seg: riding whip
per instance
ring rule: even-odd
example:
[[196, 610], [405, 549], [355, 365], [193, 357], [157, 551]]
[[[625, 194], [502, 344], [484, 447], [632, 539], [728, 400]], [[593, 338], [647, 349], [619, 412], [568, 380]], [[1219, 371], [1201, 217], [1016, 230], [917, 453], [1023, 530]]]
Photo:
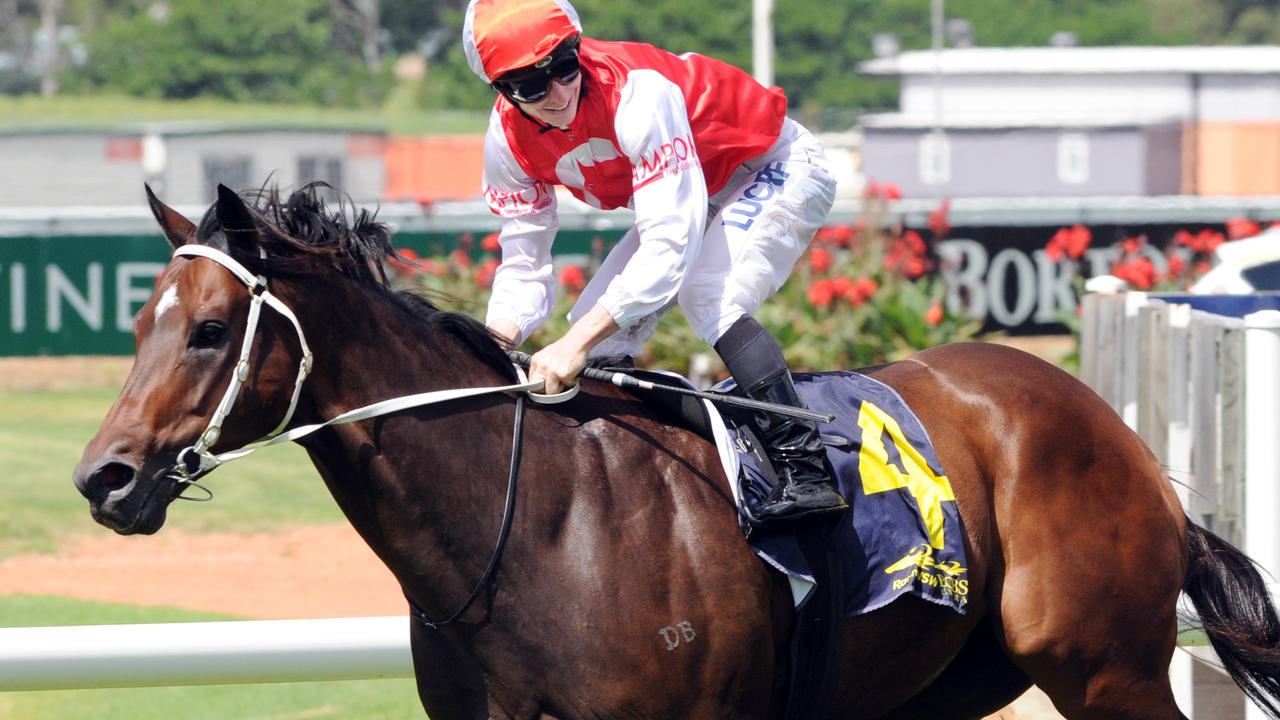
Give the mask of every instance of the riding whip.
[[[591, 379], [610, 383], [623, 388], [650, 391], [660, 391], [690, 396], [710, 401], [718, 404], [794, 417], [816, 422], [832, 423], [836, 416], [807, 409], [767, 402], [729, 394], [700, 391], [682, 387], [651, 382], [620, 372], [588, 367], [583, 369], [581, 376]], [[511, 350], [508, 355], [513, 362], [522, 367], [528, 367], [530, 359], [528, 354]]]

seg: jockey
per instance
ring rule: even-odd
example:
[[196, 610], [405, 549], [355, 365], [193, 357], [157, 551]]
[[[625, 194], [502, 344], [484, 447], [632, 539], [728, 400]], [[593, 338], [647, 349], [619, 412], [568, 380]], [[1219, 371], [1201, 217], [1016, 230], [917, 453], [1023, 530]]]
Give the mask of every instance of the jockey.
[[[674, 55], [648, 44], [584, 39], [577, 13], [567, 0], [471, 0], [466, 12], [463, 48], [472, 71], [498, 91], [484, 144], [483, 192], [490, 209], [505, 219], [499, 236], [502, 258], [495, 277], [485, 324], [514, 347], [545, 321], [552, 309], [554, 288], [551, 248], [558, 225], [554, 186], [563, 186], [580, 200], [601, 209], [633, 208], [636, 222], [607, 257], [570, 312], [571, 329], [531, 358], [529, 376], [544, 378], [548, 394], [573, 384], [590, 357], [639, 356], [662, 311], [678, 302], [695, 333], [714, 347], [736, 382], [752, 398], [803, 408], [778, 342], [752, 317], [764, 300], [780, 288], [833, 204], [835, 187], [821, 145], [806, 129], [786, 116], [786, 98], [779, 88], [765, 88], [740, 69], [698, 54]], [[814, 422], [760, 412], [755, 420], [781, 482], [755, 514], [762, 525], [846, 509], [825, 468], [823, 442]]]

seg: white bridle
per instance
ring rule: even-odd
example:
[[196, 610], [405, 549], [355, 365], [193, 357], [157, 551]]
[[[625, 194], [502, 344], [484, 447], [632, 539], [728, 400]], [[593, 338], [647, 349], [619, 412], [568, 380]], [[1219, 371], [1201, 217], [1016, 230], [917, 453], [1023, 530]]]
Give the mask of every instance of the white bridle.
[[[522, 371], [517, 367], [521, 382], [512, 385], [441, 390], [394, 398], [343, 413], [325, 422], [285, 430], [295, 413], [303, 385], [313, 367], [313, 357], [296, 314], [268, 289], [266, 276], [254, 274], [225, 252], [207, 246], [190, 244], [175, 249], [174, 256], [201, 257], [212, 260], [229, 270], [249, 288], [252, 299], [239, 359], [231, 380], [208, 425], [195, 443], [179, 452], [176, 464], [167, 474], [174, 476], [179, 485], [191, 486], [201, 477], [225, 462], [243, 457], [263, 447], [298, 439], [327, 426], [354, 422], [410, 408], [467, 397], [502, 392], [527, 392], [537, 402], [563, 402], [577, 393], [578, 385], [563, 393], [551, 396], [535, 394], [544, 385], [541, 379], [526, 381]], [[264, 303], [286, 317], [295, 328], [302, 353], [289, 407], [284, 417], [274, 429], [262, 438], [238, 449], [214, 455], [209, 449], [220, 439], [223, 424], [249, 375], [249, 356]]]

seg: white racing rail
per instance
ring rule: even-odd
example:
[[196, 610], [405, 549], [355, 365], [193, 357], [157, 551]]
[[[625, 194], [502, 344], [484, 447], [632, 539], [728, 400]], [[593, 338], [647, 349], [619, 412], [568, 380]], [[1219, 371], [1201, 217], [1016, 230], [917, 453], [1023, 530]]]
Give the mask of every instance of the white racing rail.
[[[286, 620], [11, 628], [0, 628], [0, 691], [15, 691], [329, 681], [413, 677], [407, 615], [313, 620]], [[1207, 645], [1204, 633], [1180, 624], [1179, 642], [1183, 645]]]
[[0, 691], [270, 683], [413, 677], [407, 615], [309, 620], [285, 620], [14, 628], [0, 628]]

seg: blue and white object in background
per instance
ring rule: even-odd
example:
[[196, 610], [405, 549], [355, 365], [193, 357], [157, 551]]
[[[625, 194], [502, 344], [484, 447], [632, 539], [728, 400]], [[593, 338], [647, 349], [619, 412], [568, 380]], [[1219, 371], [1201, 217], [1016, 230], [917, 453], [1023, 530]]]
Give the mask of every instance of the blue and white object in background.
[[1273, 227], [1254, 237], [1223, 243], [1215, 250], [1215, 266], [1188, 289], [1190, 293], [1203, 295], [1226, 294], [1247, 294], [1259, 291], [1280, 291], [1280, 228]]

